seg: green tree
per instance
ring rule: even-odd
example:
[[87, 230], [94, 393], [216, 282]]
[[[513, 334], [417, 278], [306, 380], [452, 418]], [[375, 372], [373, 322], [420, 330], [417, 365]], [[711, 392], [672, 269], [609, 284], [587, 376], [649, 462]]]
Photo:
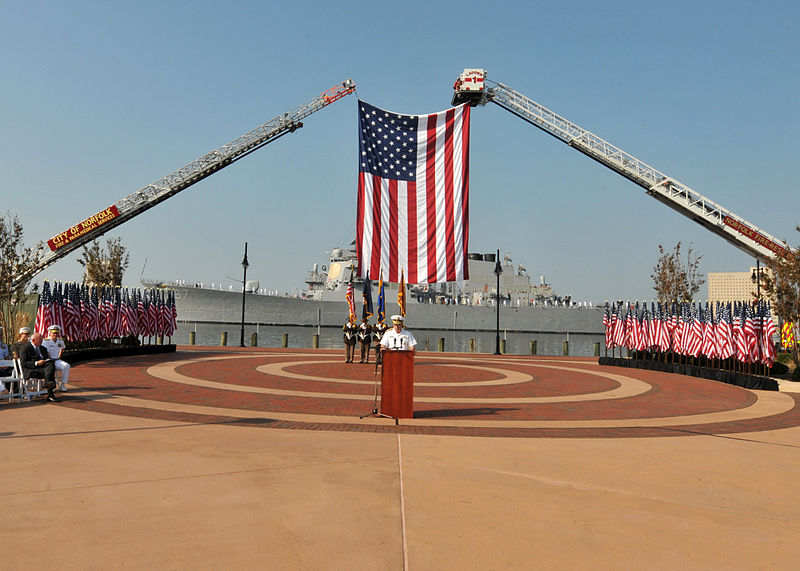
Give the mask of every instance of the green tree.
[[[14, 340], [18, 328], [29, 323], [33, 316], [23, 310], [23, 304], [28, 298], [27, 290], [33, 276], [17, 281], [17, 277], [33, 270], [35, 266], [35, 249], [25, 247], [23, 240], [24, 231], [17, 217], [8, 213], [0, 219], [0, 324], [3, 328], [3, 341], [9, 343]], [[30, 293], [35, 293], [37, 286], [33, 286]]]
[[78, 262], [85, 268], [84, 283], [102, 286], [121, 286], [124, 273], [129, 263], [129, 255], [121, 242], [121, 238], [107, 239], [105, 251], [101, 248], [96, 239], [88, 246], [84, 246], [81, 256]]
[[705, 282], [705, 278], [698, 272], [702, 255], [698, 255], [690, 246], [687, 251], [684, 262], [681, 251], [681, 242], [678, 242], [673, 251], [667, 252], [662, 245], [659, 245], [659, 254], [658, 261], [651, 275], [654, 283], [654, 287], [659, 299], [667, 301], [676, 300], [691, 300]]
[[[770, 300], [773, 313], [779, 317], [783, 323], [789, 323], [793, 328], [795, 343], [790, 349], [790, 355], [796, 367], [795, 374], [797, 375], [800, 370], [800, 348], [797, 343], [800, 332], [800, 247], [792, 248], [786, 244], [786, 249], [784, 255], [777, 255], [766, 263], [769, 271], [762, 274], [762, 289]], [[800, 225], [796, 230], [800, 233]]]

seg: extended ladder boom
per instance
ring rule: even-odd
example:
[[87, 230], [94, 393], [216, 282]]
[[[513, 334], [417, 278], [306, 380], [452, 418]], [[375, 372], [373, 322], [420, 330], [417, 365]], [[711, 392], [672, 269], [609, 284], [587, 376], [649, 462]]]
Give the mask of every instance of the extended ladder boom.
[[763, 261], [785, 252], [785, 248], [781, 241], [673, 178], [666, 175], [590, 132], [569, 121], [500, 82], [491, 87], [485, 85], [486, 71], [478, 69], [465, 69], [454, 86], [453, 104], [468, 103], [473, 106], [493, 102], [644, 188], [646, 193], [717, 234], [748, 254]]
[[37, 247], [35, 267], [28, 272], [17, 277], [16, 281], [32, 277], [67, 254], [205, 178], [282, 136], [303, 126], [302, 119], [355, 91], [355, 83], [348, 79], [290, 111], [279, 116], [217, 149], [124, 198], [114, 204], [48, 240], [47, 249], [43, 243]]

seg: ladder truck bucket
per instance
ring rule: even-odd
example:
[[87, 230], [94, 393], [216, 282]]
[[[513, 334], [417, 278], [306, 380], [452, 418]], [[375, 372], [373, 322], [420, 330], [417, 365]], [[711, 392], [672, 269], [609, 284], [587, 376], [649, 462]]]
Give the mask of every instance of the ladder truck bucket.
[[479, 105], [485, 105], [489, 99], [486, 90], [485, 82], [487, 74], [486, 70], [477, 68], [466, 68], [458, 77], [454, 85], [454, 92], [452, 100], [452, 105], [456, 106], [466, 103], [473, 107]]

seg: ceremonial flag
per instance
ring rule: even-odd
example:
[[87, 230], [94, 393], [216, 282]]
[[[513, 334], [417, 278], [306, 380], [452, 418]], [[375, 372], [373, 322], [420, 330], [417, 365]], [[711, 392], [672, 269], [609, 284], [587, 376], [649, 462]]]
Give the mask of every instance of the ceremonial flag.
[[151, 289], [150, 291], [150, 302], [147, 308], [148, 314], [149, 336], [157, 336], [159, 333], [159, 316], [158, 297], [156, 291]]
[[61, 282], [55, 282], [52, 291], [52, 316], [51, 314], [52, 323], [60, 326], [61, 330], [61, 335], [63, 336], [64, 325], [63, 296], [63, 288]]
[[671, 313], [667, 322], [667, 326], [670, 338], [670, 346], [674, 352], [680, 353], [680, 334], [679, 319], [678, 315], [679, 309], [677, 302], [673, 301], [671, 305]]
[[693, 303], [690, 312], [691, 320], [689, 333], [690, 337], [687, 340], [687, 355], [691, 355], [693, 357], [698, 357], [701, 351], [702, 344], [703, 330], [701, 310], [697, 305]]
[[133, 329], [134, 320], [132, 316], [128, 289], [127, 288], [121, 292], [121, 303], [120, 307], [121, 321], [121, 338], [135, 332]]
[[639, 331], [636, 348], [639, 351], [644, 351], [649, 349], [650, 345], [649, 316], [646, 302], [643, 302], [643, 307], [637, 318]]
[[660, 351], [661, 326], [660, 311], [660, 304], [653, 301], [651, 304], [650, 315], [651, 321], [649, 325], [649, 335], [650, 333], [649, 341], [650, 345], [656, 352]]
[[719, 324], [718, 335], [718, 342], [720, 349], [720, 358], [727, 359], [734, 355], [736, 351], [733, 331], [732, 318], [732, 311], [730, 302], [723, 306], [723, 313]]
[[405, 317], [406, 313], [405, 292], [405, 282], [404, 273], [401, 268], [401, 278], [399, 286], [398, 295], [398, 303], [400, 311], [401, 316]]
[[39, 299], [39, 304], [37, 310], [34, 331], [46, 337], [48, 328], [52, 324], [53, 304], [51, 288], [49, 281], [44, 281], [42, 292]]
[[635, 349], [637, 342], [638, 334], [638, 330], [636, 326], [634, 314], [634, 306], [628, 301], [627, 308], [627, 312], [625, 322], [625, 336], [624, 345], [630, 349]]
[[666, 305], [662, 306], [661, 302], [658, 302], [659, 320], [659, 340], [658, 342], [660, 351], [665, 352], [670, 349], [671, 337], [669, 323], [669, 317]]
[[107, 338], [111, 337], [113, 322], [113, 305], [110, 300], [111, 288], [104, 286], [99, 290], [98, 313], [98, 338]]
[[137, 289], [135, 292], [135, 303], [138, 327], [139, 327], [139, 334], [143, 337], [150, 335], [148, 314], [146, 306], [146, 296], [143, 296], [141, 291]]
[[763, 303], [762, 318], [763, 327], [762, 331], [764, 352], [762, 354], [762, 360], [771, 367], [775, 360], [776, 354], [773, 340], [773, 336], [777, 334], [777, 330], [773, 321], [770, 307], [768, 303]]
[[734, 306], [733, 315], [732, 326], [735, 348], [735, 354], [738, 361], [747, 362], [748, 349], [747, 340], [744, 333], [743, 322], [744, 322], [743, 311], [743, 306], [737, 301]]
[[357, 251], [359, 266], [358, 275], [363, 277], [383, 273], [389, 282], [398, 282], [398, 270], [408, 269], [408, 283], [434, 283], [467, 279], [469, 126], [470, 108], [467, 104], [431, 115], [404, 115], [380, 109], [359, 100], [359, 163], [357, 221]]
[[346, 300], [348, 304], [349, 314], [349, 320], [354, 322], [355, 318], [354, 293], [352, 281], [352, 277], [346, 291]]
[[377, 309], [377, 320], [379, 323], [383, 323], [385, 319], [385, 295], [383, 278], [381, 273], [379, 283], [379, 291]]
[[369, 273], [367, 273], [367, 276], [364, 281], [363, 291], [362, 293], [363, 303], [362, 318], [367, 318], [372, 317], [373, 313], [373, 305], [371, 289], [371, 282], [369, 278]]
[[621, 347], [625, 345], [626, 334], [625, 329], [625, 321], [622, 314], [623, 310], [623, 306], [620, 302], [617, 306], [615, 317], [613, 321], [613, 339], [614, 345]]
[[170, 323], [168, 333], [170, 337], [173, 335], [174, 331], [178, 329], [177, 318], [178, 315], [177, 310], [174, 291], [171, 291], [169, 296], [170, 316]]
[[62, 325], [64, 330], [63, 334], [66, 340], [75, 341], [79, 339], [80, 323], [80, 305], [76, 295], [77, 286], [73, 283], [67, 283], [64, 287], [64, 293], [63, 298], [65, 303], [62, 312], [64, 321]]
[[746, 343], [746, 357], [745, 361], [750, 363], [758, 361], [758, 338], [754, 321], [754, 315], [750, 305], [745, 305], [743, 309], [743, 330]]
[[100, 315], [99, 310], [100, 306], [99, 289], [98, 285], [91, 287], [89, 300], [90, 314], [89, 327], [90, 325], [89, 334], [89, 339], [97, 339], [101, 337], [100, 328]]
[[707, 301], [701, 325], [702, 331], [702, 338], [701, 353], [707, 357], [712, 359], [718, 356], [716, 341], [716, 336], [713, 312], [713, 305], [709, 305], [708, 301]]

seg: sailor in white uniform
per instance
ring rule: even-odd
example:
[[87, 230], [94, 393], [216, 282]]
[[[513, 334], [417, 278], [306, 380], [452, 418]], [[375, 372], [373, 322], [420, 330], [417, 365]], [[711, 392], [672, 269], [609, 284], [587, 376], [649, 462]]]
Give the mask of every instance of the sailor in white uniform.
[[391, 318], [393, 324], [393, 328], [387, 331], [383, 336], [380, 344], [382, 350], [406, 350], [414, 351], [417, 343], [412, 333], [404, 328], [404, 318], [400, 315], [393, 315]]
[[63, 392], [67, 392], [67, 386], [70, 370], [70, 365], [61, 359], [61, 355], [65, 348], [65, 342], [59, 337], [60, 329], [60, 325], [51, 325], [48, 329], [48, 337], [42, 341], [42, 345], [46, 348], [48, 353], [54, 361], [54, 365], [56, 370], [61, 372], [61, 378], [59, 390]]

